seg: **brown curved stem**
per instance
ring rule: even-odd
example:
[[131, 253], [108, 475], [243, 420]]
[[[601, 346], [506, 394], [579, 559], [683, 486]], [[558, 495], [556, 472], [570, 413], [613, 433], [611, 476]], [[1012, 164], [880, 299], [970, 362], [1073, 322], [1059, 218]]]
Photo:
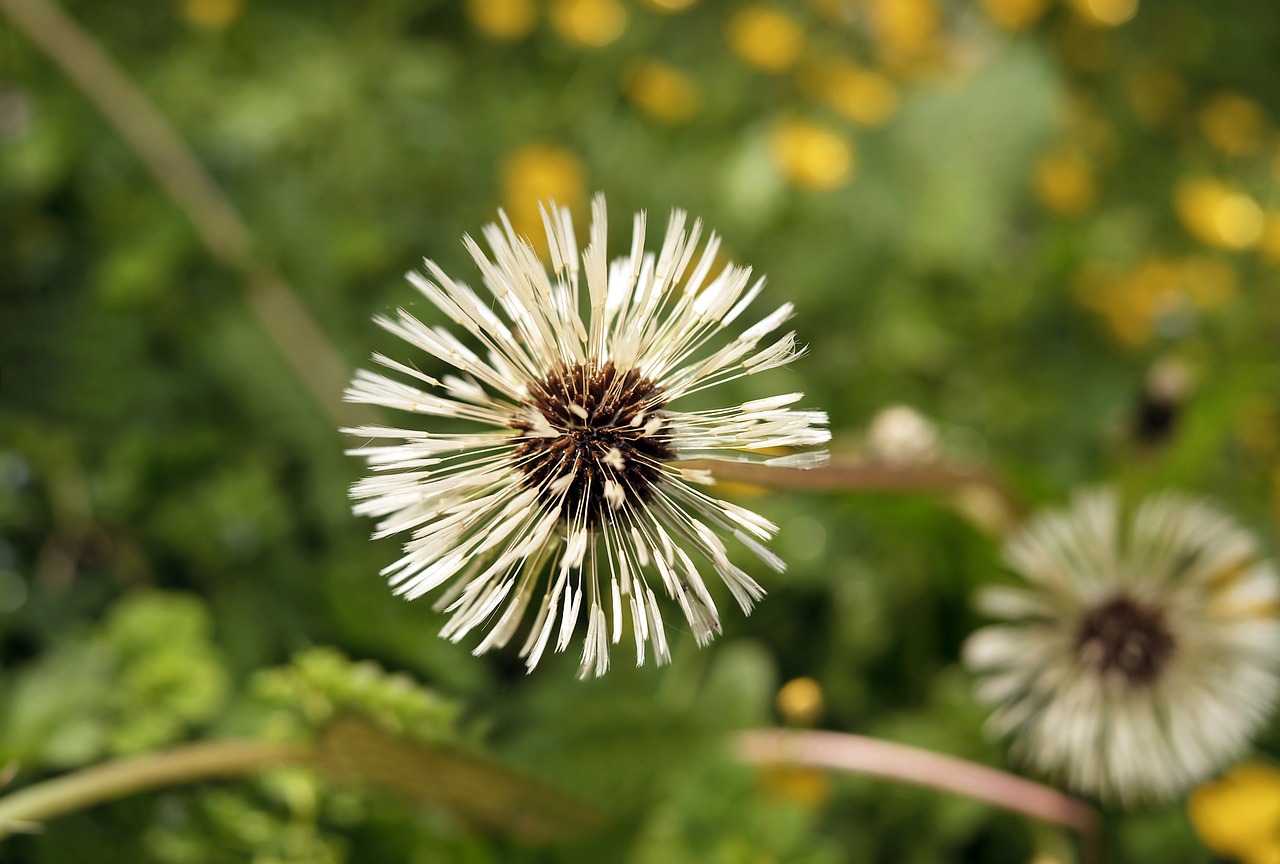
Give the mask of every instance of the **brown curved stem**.
[[301, 764], [311, 760], [311, 751], [290, 745], [265, 741], [238, 740], [194, 744], [106, 763], [32, 785], [0, 799], [0, 839], [13, 832], [35, 830], [43, 822], [79, 810], [136, 793], [208, 779], [240, 776], [287, 764]]
[[694, 460], [681, 464], [685, 468], [709, 471], [717, 480], [776, 488], [816, 491], [846, 491], [900, 493], [932, 492], [961, 493], [967, 490], [977, 490], [986, 494], [997, 509], [996, 520], [1012, 525], [1025, 514], [1025, 504], [1001, 478], [987, 470], [938, 463], [904, 466], [870, 462], [856, 463], [833, 463], [810, 469], [771, 467], [763, 464], [709, 460]]
[[45, 0], [0, 0], [0, 10], [57, 64], [112, 125], [178, 208], [186, 214], [206, 250], [218, 261], [244, 275], [247, 301], [259, 322], [322, 409], [336, 426], [348, 426], [369, 421], [367, 409], [341, 402], [341, 394], [349, 378], [349, 369], [288, 282], [262, 263], [254, 260], [251, 230], [166, 118], [91, 35], [57, 5]]
[[753, 730], [739, 734], [735, 750], [744, 761], [755, 764], [790, 764], [876, 776], [958, 794], [1004, 809], [1074, 830], [1080, 835], [1085, 853], [1096, 859], [1099, 840], [1098, 817], [1093, 808], [1052, 788], [979, 764], [918, 748], [859, 735], [823, 731]]

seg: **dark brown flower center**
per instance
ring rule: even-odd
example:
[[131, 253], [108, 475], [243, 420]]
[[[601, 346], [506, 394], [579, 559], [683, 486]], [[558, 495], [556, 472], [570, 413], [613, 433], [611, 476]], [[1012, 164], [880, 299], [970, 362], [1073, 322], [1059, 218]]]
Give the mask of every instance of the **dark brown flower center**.
[[[532, 388], [526, 406], [531, 418], [516, 427], [522, 432], [513, 458], [527, 488], [536, 488], [548, 508], [563, 498], [563, 516], [571, 523], [585, 521], [589, 528], [649, 499], [660, 474], [660, 463], [673, 458], [661, 409], [666, 403], [661, 387], [634, 369], [619, 372], [611, 361], [600, 367], [590, 363], [559, 367]], [[540, 413], [549, 427], [533, 422]]]
[[1091, 609], [1081, 621], [1076, 638], [1076, 651], [1080, 661], [1102, 673], [1117, 673], [1133, 685], [1145, 685], [1154, 682], [1166, 666], [1176, 647], [1162, 611], [1125, 595], [1119, 595]]

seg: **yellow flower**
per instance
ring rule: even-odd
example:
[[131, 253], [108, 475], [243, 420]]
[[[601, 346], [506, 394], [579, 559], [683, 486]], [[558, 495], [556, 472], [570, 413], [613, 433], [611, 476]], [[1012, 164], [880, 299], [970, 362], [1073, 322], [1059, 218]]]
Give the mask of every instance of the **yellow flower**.
[[1260, 207], [1251, 197], [1229, 185], [1215, 179], [1200, 177], [1182, 181], [1176, 186], [1174, 200], [1176, 213], [1184, 227], [1194, 238], [1207, 245], [1228, 250], [1241, 250], [1253, 247], [1262, 239], [1265, 225], [1265, 217]]
[[1045, 155], [1037, 162], [1034, 172], [1034, 185], [1038, 200], [1047, 210], [1062, 215], [1074, 215], [1082, 213], [1093, 207], [1096, 202], [1098, 193], [1091, 166], [1086, 158], [1077, 149], [1070, 147], [1060, 147]]
[[752, 5], [739, 10], [733, 16], [728, 24], [727, 37], [731, 49], [747, 63], [768, 72], [780, 72], [794, 64], [804, 47], [804, 32], [796, 21], [783, 13], [762, 5]]
[[1221, 152], [1230, 155], [1250, 155], [1258, 152], [1262, 149], [1267, 123], [1263, 109], [1255, 101], [1236, 93], [1225, 92], [1214, 96], [1200, 111], [1197, 118], [1200, 131], [1210, 145]]
[[835, 109], [856, 122], [872, 127], [883, 125], [895, 113], [899, 99], [897, 89], [891, 80], [879, 73], [861, 68], [842, 57], [813, 62], [805, 70], [801, 81], [809, 91]]
[[833, 788], [831, 780], [823, 770], [800, 765], [774, 764], [760, 767], [760, 780], [764, 793], [772, 797], [807, 807], [818, 807], [825, 803], [830, 796]]
[[1088, 263], [1078, 271], [1073, 282], [1073, 292], [1082, 305], [1099, 313], [1107, 323], [1117, 340], [1127, 345], [1138, 345], [1149, 339], [1159, 316], [1182, 309], [1210, 310], [1227, 305], [1238, 293], [1238, 274], [1228, 261], [1201, 256], [1191, 256], [1180, 260], [1152, 255], [1128, 273], [1120, 273], [1096, 263]]
[[1256, 763], [1242, 763], [1217, 780], [1206, 783], [1194, 790], [1188, 798], [1188, 815], [1197, 833], [1206, 846], [1217, 853], [1236, 857], [1247, 864], [1273, 864], [1280, 861], [1280, 772], [1269, 766]]
[[821, 719], [824, 708], [824, 701], [822, 689], [814, 679], [807, 677], [800, 677], [787, 682], [778, 692], [775, 700], [777, 709], [787, 723], [791, 725], [812, 726]]
[[1050, 0], [982, 0], [982, 6], [988, 17], [997, 25], [1007, 30], [1016, 31], [1027, 30], [1041, 19], [1048, 7]]
[[647, 59], [633, 64], [624, 74], [624, 89], [629, 99], [642, 111], [654, 119], [669, 123], [679, 123], [687, 120], [695, 114], [700, 106], [700, 90], [695, 80], [690, 76], [657, 60]]
[[770, 140], [771, 155], [783, 175], [796, 186], [813, 190], [830, 190], [845, 185], [851, 177], [854, 166], [854, 152], [852, 146], [832, 130], [820, 124], [804, 120], [792, 119], [779, 122], [772, 130]]
[[224, 28], [240, 16], [245, 6], [245, 0], [183, 0], [182, 12], [187, 21], [197, 27], [214, 30]]
[[553, 0], [550, 10], [550, 19], [553, 27], [562, 38], [571, 43], [588, 47], [600, 47], [616, 41], [626, 29], [628, 18], [627, 9], [615, 0]]
[[466, 8], [469, 17], [476, 28], [489, 37], [500, 41], [514, 41], [525, 37], [533, 30], [537, 20], [537, 10], [532, 0], [467, 0]]
[[585, 189], [582, 168], [576, 156], [565, 148], [550, 144], [531, 144], [510, 153], [503, 159], [500, 168], [500, 177], [503, 206], [517, 232], [529, 237], [541, 251], [547, 250], [539, 203], [551, 199], [572, 210], [580, 207], [585, 198]]
[[941, 19], [941, 11], [936, 0], [870, 0], [868, 12], [881, 52], [889, 64], [900, 67], [905, 71], [915, 71], [914, 66], [931, 58], [939, 49], [938, 30]]

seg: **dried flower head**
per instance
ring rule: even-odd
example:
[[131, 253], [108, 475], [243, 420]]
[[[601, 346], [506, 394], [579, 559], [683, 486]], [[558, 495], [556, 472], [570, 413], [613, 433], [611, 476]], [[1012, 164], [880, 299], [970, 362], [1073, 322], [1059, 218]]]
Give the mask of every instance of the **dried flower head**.
[[673, 213], [659, 254], [645, 252], [645, 214], [635, 216], [630, 255], [607, 262], [605, 199], [595, 198], [589, 244], [580, 259], [567, 209], [542, 211], [553, 269], [549, 274], [527, 240], [517, 235], [505, 217], [483, 230], [492, 254], [465, 238], [491, 298], [486, 300], [427, 260], [427, 276], [410, 272], [408, 281], [468, 334], [478, 353], [443, 327], [428, 326], [402, 309], [376, 323], [459, 372], [437, 379], [410, 365], [376, 354], [373, 360], [401, 377], [359, 371], [345, 397], [465, 424], [470, 428], [407, 429], [373, 426], [345, 430], [362, 438], [394, 441], [351, 451], [366, 458], [373, 473], [353, 486], [356, 513], [380, 517], [374, 537], [408, 533], [403, 557], [384, 571], [397, 592], [412, 599], [448, 583], [436, 606], [451, 613], [441, 634], [456, 642], [483, 625], [489, 628], [475, 653], [504, 645], [512, 638], [532, 600], [540, 601], [521, 653], [532, 670], [549, 645], [564, 651], [584, 610], [588, 626], [582, 654], [582, 675], [607, 671], [609, 643], [619, 643], [629, 621], [641, 664], [649, 642], [659, 664], [670, 659], [657, 593], [676, 599], [700, 645], [720, 631], [719, 613], [701, 574], [709, 564], [746, 613], [764, 591], [731, 557], [722, 536], [729, 535], [778, 572], [784, 564], [762, 544], [777, 530], [767, 519], [698, 489], [712, 483], [711, 475], [677, 464], [692, 458], [762, 461], [803, 467], [823, 461], [823, 452], [765, 455], [829, 440], [824, 413], [789, 409], [803, 394], [791, 393], [711, 410], [676, 410], [676, 401], [726, 381], [781, 366], [801, 355], [793, 331], [760, 345], [793, 314], [789, 303], [712, 351], [708, 346], [745, 311], [764, 285], [748, 268], [727, 265], [712, 275], [719, 242], [712, 233], [698, 254], [701, 223], [686, 231], [686, 214]]
[[1269, 715], [1279, 690], [1280, 620], [1276, 619], [1280, 580], [1272, 563], [1261, 559], [1254, 538], [1214, 506], [1172, 492], [1146, 500], [1126, 519], [1113, 491], [1095, 491], [1079, 495], [1070, 509], [1040, 515], [1006, 544], [1005, 559], [1028, 583], [1024, 588], [988, 588], [979, 599], [984, 611], [1006, 622], [978, 630], [965, 646], [965, 661], [979, 678], [978, 697], [996, 707], [991, 722], [999, 732], [1014, 735], [1016, 752], [1033, 767], [1083, 792], [1128, 804], [1172, 797], [1232, 759]]

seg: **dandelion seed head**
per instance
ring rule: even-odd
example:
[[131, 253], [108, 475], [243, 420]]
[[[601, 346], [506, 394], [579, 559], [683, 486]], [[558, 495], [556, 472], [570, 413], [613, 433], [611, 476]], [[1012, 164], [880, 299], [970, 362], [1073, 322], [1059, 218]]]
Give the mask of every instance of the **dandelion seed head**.
[[[426, 323], [403, 309], [374, 320], [410, 345], [456, 371], [437, 378], [381, 353], [372, 359], [388, 372], [358, 371], [345, 398], [416, 415], [406, 426], [367, 426], [346, 430], [369, 443], [350, 451], [368, 461], [369, 475], [352, 486], [355, 513], [377, 519], [374, 537], [403, 536], [402, 557], [383, 571], [395, 592], [410, 599], [438, 591], [435, 606], [448, 617], [440, 634], [456, 642], [482, 631], [475, 653], [501, 648], [529, 623], [521, 653], [531, 671], [548, 652], [565, 651], [585, 618], [580, 674], [604, 674], [611, 646], [630, 633], [638, 662], [669, 662], [670, 649], [659, 596], [675, 602], [699, 646], [719, 633], [722, 619], [704, 574], [713, 572], [745, 613], [765, 591], [731, 556], [728, 540], [777, 572], [783, 562], [764, 545], [777, 530], [767, 519], [707, 493], [712, 475], [680, 467], [680, 461], [728, 459], [803, 467], [822, 463], [824, 454], [807, 449], [829, 440], [824, 412], [792, 409], [800, 393], [707, 410], [684, 410], [682, 398], [786, 364], [803, 354], [794, 333], [772, 336], [793, 312], [787, 303], [734, 335], [729, 329], [764, 289], [748, 268], [718, 264], [719, 239], [680, 211], [673, 212], [658, 250], [646, 251], [647, 217], [634, 216], [629, 254], [608, 260], [605, 199], [594, 200], [588, 242], [581, 253], [568, 210], [552, 205], [541, 209], [550, 269], [504, 216], [482, 231], [487, 248], [465, 238], [489, 297], [452, 278], [432, 261], [406, 278], [462, 333]], [[429, 418], [461, 422], [468, 431], [436, 429]]]
[[976, 632], [964, 646], [965, 661], [977, 678], [977, 697], [993, 706], [992, 730], [1012, 738], [1014, 755], [1036, 770], [1083, 793], [1128, 806], [1171, 798], [1236, 758], [1269, 715], [1280, 693], [1280, 575], [1273, 564], [1260, 556], [1254, 538], [1212, 504], [1173, 492], [1151, 497], [1126, 513], [1116, 493], [1104, 490], [1080, 494], [1070, 508], [1040, 514], [1012, 536], [1005, 546], [1005, 559], [1022, 578], [1022, 585], [989, 588], [978, 597], [983, 610], [1000, 621]]

